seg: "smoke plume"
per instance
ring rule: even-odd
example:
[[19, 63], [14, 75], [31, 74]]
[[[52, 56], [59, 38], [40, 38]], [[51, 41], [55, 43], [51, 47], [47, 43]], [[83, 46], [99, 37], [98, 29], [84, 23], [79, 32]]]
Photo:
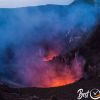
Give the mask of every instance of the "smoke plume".
[[55, 57], [62, 55], [76, 47], [84, 43], [91, 35], [91, 33], [94, 29], [96, 27], [98, 14], [97, 9], [95, 6], [84, 2], [76, 2], [69, 6], [48, 5], [42, 6], [21, 8], [11, 9], [0, 9], [0, 80], [5, 84], [16, 87], [50, 87], [63, 85], [72, 83], [80, 79], [83, 75], [84, 59], [81, 57], [76, 56], [71, 62], [71, 63], [70, 67], [68, 64], [64, 65], [61, 63], [55, 62], [55, 64], [50, 63], [51, 60]]

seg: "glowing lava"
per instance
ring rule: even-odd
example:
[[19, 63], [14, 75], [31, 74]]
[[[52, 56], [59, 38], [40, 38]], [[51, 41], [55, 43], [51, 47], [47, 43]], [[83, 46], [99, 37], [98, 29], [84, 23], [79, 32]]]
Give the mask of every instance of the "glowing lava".
[[57, 53], [53, 51], [49, 51], [45, 56], [43, 59], [43, 61], [50, 61], [51, 60], [58, 55]]
[[76, 81], [74, 79], [70, 79], [70, 76], [69, 79], [65, 77], [66, 78], [59, 79], [59, 78], [52, 81], [49, 85], [49, 87], [55, 87], [67, 85], [72, 83]]
[[[31, 57], [30, 59], [31, 54], [31, 52], [29, 56], [29, 52], [27, 57], [23, 56], [23, 62], [22, 59], [20, 63], [24, 62], [24, 68], [25, 68], [23, 72], [21, 71], [18, 72], [19, 76], [23, 76], [22, 79], [24, 82], [25, 80], [25, 87], [39, 87], [44, 88], [55, 87], [71, 84], [77, 81], [81, 78], [82, 78], [83, 75], [84, 61], [82, 58], [83, 57], [78, 57], [77, 55], [71, 60], [70, 65], [66, 63], [67, 61], [64, 63], [60, 61], [61, 59], [60, 57], [59, 59], [58, 53], [59, 55], [58, 51], [56, 54], [54, 51], [50, 50], [49, 52], [46, 52], [47, 55], [40, 58], [41, 57], [38, 57], [34, 59]], [[67, 59], [66, 56], [65, 54], [65, 58]], [[53, 58], [56, 57], [55, 59]], [[58, 59], [60, 60], [55, 60]]]
[[43, 84], [39, 87], [55, 87], [67, 85], [71, 84], [77, 81], [81, 78], [82, 78], [83, 74], [83, 71], [84, 61], [83, 61], [79, 58], [74, 58], [70, 66], [66, 64], [65, 65], [58, 63], [57, 63], [53, 65], [51, 64], [48, 68], [46, 73], [45, 71], [45, 74], [43, 75], [44, 81], [43, 79]]

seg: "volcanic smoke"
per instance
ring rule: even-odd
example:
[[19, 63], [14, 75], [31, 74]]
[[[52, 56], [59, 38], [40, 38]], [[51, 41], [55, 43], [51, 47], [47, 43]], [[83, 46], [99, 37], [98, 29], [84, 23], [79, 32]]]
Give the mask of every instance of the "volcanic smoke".
[[[86, 3], [85, 1], [81, 0], [83, 2], [78, 2], [78, 0], [77, 0], [76, 3], [71, 3], [73, 4], [68, 6], [52, 5], [48, 5], [35, 7], [31, 7], [11, 9], [0, 9], [0, 83], [6, 84], [12, 87], [53, 87], [60, 86], [73, 83], [83, 77], [85, 60], [83, 57], [78, 55], [76, 51], [74, 54], [74, 57], [71, 58], [71, 60], [68, 60], [70, 56], [67, 56], [66, 53], [70, 53], [70, 51], [74, 48], [76, 48], [85, 43], [92, 34], [92, 32], [96, 26], [96, 25], [98, 21], [98, 14], [97, 9], [94, 5]], [[61, 61], [64, 60], [65, 62]]]

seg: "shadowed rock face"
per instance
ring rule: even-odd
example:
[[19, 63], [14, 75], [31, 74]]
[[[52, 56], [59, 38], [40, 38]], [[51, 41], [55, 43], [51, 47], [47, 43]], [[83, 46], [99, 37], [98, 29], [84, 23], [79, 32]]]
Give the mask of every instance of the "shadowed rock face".
[[[91, 37], [85, 44], [85, 45], [82, 46], [79, 50], [81, 55], [83, 55], [86, 60], [86, 64], [85, 69], [87, 72], [90, 72], [88, 73], [92, 75], [92, 72], [95, 76], [93, 77], [100, 76], [100, 45], [99, 47], [100, 41], [99, 42], [100, 38], [100, 25], [98, 25], [96, 29], [94, 31]], [[91, 68], [88, 67], [91, 66]]]

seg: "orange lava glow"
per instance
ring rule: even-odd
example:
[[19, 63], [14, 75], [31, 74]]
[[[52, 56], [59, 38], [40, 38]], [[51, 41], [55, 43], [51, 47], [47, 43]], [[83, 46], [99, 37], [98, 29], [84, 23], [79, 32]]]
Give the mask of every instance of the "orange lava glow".
[[55, 87], [67, 85], [72, 83], [76, 80], [70, 79], [62, 79], [64, 80], [60, 79], [56, 79], [52, 82], [51, 83], [50, 85], [49, 83], [49, 87]]
[[43, 59], [43, 61], [50, 61], [51, 60], [58, 55], [57, 53], [53, 51], [49, 51]]
[[[44, 82], [46, 83], [45, 86], [46, 87], [56, 87], [65, 85], [70, 84], [76, 81], [73, 77], [70, 71], [67, 73], [67, 72], [69, 69], [65, 72], [60, 72], [61, 75], [58, 75], [58, 73], [52, 69], [53, 70], [49, 69], [45, 75], [46, 75], [44, 79], [45, 79]], [[54, 60], [52, 59], [58, 55], [58, 53], [53, 51], [49, 51], [43, 59], [43, 61], [47, 61], [47, 62], [51, 60]], [[56, 64], [57, 68], [58, 66], [62, 67], [62, 65], [60, 65]], [[51, 66], [48, 67], [53, 68]], [[49, 77], [46, 77], [47, 76]]]
[[[71, 84], [77, 81], [81, 78], [82, 78], [83, 74], [83, 70], [84, 62], [80, 57], [79, 59], [76, 55], [73, 59], [70, 65], [68, 65], [64, 63], [64, 64], [59, 62], [49, 63], [48, 62], [58, 55], [58, 54], [53, 51], [49, 51], [42, 59], [42, 61], [39, 65], [39, 68], [40, 66], [41, 70], [39, 70], [38, 78], [37, 79], [38, 81], [36, 87], [48, 88], [53, 87], [57, 87]], [[33, 79], [32, 82], [32, 83], [34, 83]], [[33, 75], [33, 72], [32, 73]], [[33, 84], [32, 85], [34, 86]]]

